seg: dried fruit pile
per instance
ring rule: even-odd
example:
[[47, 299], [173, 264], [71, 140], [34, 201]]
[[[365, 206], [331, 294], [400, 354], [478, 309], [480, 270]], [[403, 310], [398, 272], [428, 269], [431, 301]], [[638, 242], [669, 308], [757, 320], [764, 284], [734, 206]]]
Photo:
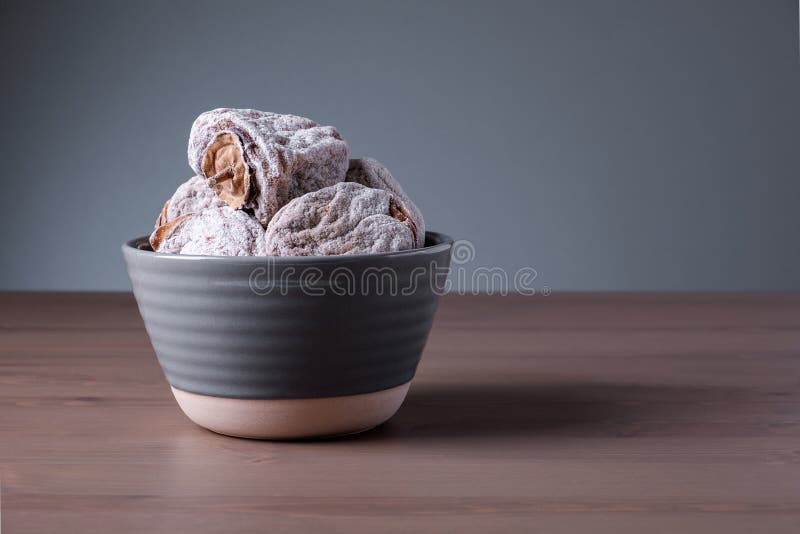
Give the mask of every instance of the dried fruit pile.
[[387, 169], [374, 158], [350, 159], [348, 146], [334, 127], [321, 126], [306, 118], [247, 109], [222, 108], [200, 114], [191, 128], [188, 151], [189, 163], [196, 175], [180, 186], [164, 205], [149, 240], [154, 251], [166, 253], [233, 256], [273, 255], [279, 256], [340, 255], [399, 251], [424, 246], [425, 226], [422, 215]]

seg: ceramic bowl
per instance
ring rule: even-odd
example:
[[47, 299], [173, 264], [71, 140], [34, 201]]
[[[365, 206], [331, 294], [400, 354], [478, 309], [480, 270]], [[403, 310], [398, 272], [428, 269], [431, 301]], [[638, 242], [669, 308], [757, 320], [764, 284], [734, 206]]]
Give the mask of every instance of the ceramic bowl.
[[215, 432], [233, 436], [267, 439], [294, 439], [347, 434], [367, 430], [388, 420], [403, 402], [423, 351], [449, 268], [453, 239], [443, 234], [427, 232], [425, 248], [393, 253], [313, 257], [234, 257], [177, 255], [152, 252], [145, 236], [131, 240], [121, 246], [136, 300], [154, 349], [179, 406], [192, 421]]

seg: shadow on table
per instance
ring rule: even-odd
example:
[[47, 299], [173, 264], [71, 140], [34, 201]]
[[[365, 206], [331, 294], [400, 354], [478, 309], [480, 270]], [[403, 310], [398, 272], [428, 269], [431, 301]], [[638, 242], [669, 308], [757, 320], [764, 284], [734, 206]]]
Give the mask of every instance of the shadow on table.
[[359, 440], [446, 438], [479, 438], [521, 436], [631, 437], [642, 434], [688, 435], [697, 431], [722, 399], [730, 411], [742, 390], [728, 387], [679, 385], [647, 385], [616, 383], [540, 383], [528, 385], [476, 384], [412, 388], [402, 408], [389, 422], [371, 431], [348, 438]]

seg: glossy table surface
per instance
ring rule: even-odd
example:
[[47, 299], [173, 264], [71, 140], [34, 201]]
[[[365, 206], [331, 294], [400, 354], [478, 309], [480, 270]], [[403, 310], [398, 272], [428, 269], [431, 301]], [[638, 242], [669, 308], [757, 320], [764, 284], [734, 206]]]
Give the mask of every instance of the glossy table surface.
[[130, 294], [0, 293], [0, 524], [4, 533], [49, 532], [498, 532], [800, 532], [800, 294], [558, 294], [545, 297], [451, 296], [444, 298], [412, 389], [404, 406], [388, 424], [361, 435], [325, 441], [273, 443], [222, 437], [195, 426], [181, 414], [161, 373]]

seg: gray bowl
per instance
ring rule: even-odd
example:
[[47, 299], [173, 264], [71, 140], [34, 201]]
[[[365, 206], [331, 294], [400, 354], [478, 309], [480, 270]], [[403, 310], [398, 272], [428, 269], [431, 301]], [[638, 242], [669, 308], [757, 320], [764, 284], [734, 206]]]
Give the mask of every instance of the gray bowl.
[[419, 362], [449, 269], [452, 238], [428, 231], [424, 248], [394, 253], [314, 257], [219, 257], [153, 253], [145, 236], [126, 242], [122, 248], [136, 299], [155, 352], [181, 408], [194, 422], [222, 434], [269, 439], [286, 439], [358, 432], [384, 422], [400, 407]]

